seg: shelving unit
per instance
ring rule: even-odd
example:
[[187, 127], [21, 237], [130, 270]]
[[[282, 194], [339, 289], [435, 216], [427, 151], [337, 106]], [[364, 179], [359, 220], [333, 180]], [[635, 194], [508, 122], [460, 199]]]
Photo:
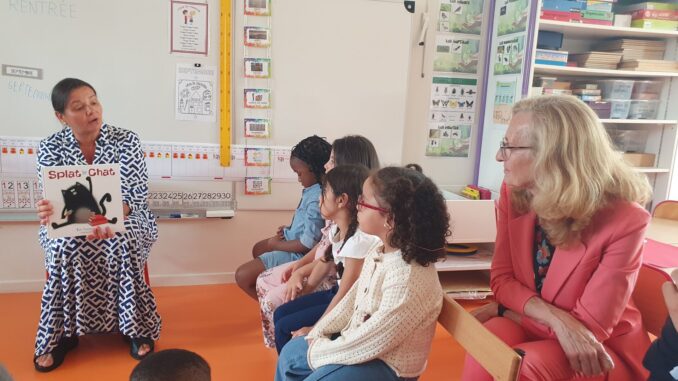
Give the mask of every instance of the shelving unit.
[[616, 78], [620, 77], [627, 78], [665, 78], [678, 77], [678, 72], [652, 72], [642, 71], [616, 70], [589, 68], [562, 66], [556, 66], [540, 64], [534, 64], [534, 74], [540, 74], [558, 76], [575, 76], [598, 77], [607, 77]]
[[[538, 75], [555, 77], [571, 80], [590, 78], [594, 80], [601, 79], [636, 79], [643, 80], [652, 79], [663, 80], [665, 84], [660, 98], [663, 102], [658, 113], [658, 119], [653, 120], [631, 119], [604, 119], [600, 121], [608, 128], [614, 128], [626, 130], [647, 130], [647, 141], [644, 152], [655, 154], [656, 159], [654, 167], [637, 167], [637, 171], [646, 174], [654, 189], [653, 205], [668, 198], [673, 194], [673, 198], [678, 198], [678, 189], [671, 189], [672, 178], [676, 170], [676, 147], [678, 143], [678, 107], [670, 107], [669, 103], [673, 97], [672, 105], [678, 104], [678, 72], [661, 72], [603, 69], [535, 64], [533, 60], [530, 66], [530, 82]], [[574, 23], [537, 19], [535, 33], [540, 30], [564, 33], [562, 50], [572, 53], [579, 53], [590, 51], [593, 44], [601, 40], [612, 38], [662, 39], [667, 42], [666, 47], [665, 60], [678, 60], [678, 31], [668, 31]], [[537, 39], [535, 35], [531, 58], [535, 56]], [[678, 181], [674, 181], [675, 188]]]

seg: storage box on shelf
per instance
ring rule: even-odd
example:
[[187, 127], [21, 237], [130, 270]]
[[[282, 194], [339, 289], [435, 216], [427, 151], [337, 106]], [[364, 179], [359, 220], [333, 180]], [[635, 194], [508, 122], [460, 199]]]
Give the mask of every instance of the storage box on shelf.
[[[668, 107], [678, 101], [678, 70], [673, 69], [678, 59], [678, 31], [584, 24], [582, 15], [610, 18], [605, 9], [588, 9], [600, 12], [586, 12], [586, 7], [590, 2], [559, 0], [543, 0], [536, 31], [552, 36], [562, 34], [562, 41], [558, 49], [568, 51], [570, 56], [568, 66], [557, 66], [532, 63], [533, 92], [546, 93], [547, 88], [538, 83], [537, 77], [550, 77], [552, 82], [571, 83], [571, 93], [586, 101], [599, 116], [622, 154], [622, 158], [647, 175], [654, 188], [654, 203], [668, 199], [676, 155], [678, 107]], [[647, 20], [650, 16], [657, 19], [674, 17], [668, 12], [659, 12], [665, 5], [652, 3], [629, 6], [614, 4], [612, 11], [619, 14], [626, 14], [634, 20]], [[609, 63], [612, 56], [596, 55], [596, 51], [618, 54], [623, 58], [615, 70]], [[596, 90], [600, 91], [601, 100], [596, 100]]]

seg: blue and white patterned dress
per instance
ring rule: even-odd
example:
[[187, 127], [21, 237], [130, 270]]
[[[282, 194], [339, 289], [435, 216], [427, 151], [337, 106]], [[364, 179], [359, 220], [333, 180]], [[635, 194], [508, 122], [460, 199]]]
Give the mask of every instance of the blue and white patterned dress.
[[[123, 201], [131, 208], [131, 212], [124, 222], [126, 230], [125, 234], [117, 233], [115, 238], [89, 241], [84, 237], [49, 239], [45, 226], [40, 226], [39, 241], [45, 252], [45, 265], [48, 276], [43, 292], [35, 352], [37, 356], [53, 351], [62, 337], [92, 333], [119, 332], [130, 337], [147, 337], [157, 341], [161, 327], [161, 321], [152, 291], [145, 282], [143, 272], [151, 247], [158, 237], [155, 219], [147, 204], [148, 176], [139, 137], [131, 131], [104, 124], [97, 139], [93, 164], [120, 163]], [[41, 167], [61, 165], [83, 165], [87, 163], [70, 128], [66, 128], [41, 141], [38, 154], [38, 173], [41, 178]]]

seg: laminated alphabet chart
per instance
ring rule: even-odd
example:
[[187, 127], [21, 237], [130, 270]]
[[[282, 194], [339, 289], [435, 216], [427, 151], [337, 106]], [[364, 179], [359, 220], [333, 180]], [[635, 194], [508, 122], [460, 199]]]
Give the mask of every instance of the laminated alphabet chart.
[[42, 198], [42, 191], [36, 174], [37, 154], [40, 139], [34, 138], [0, 137], [0, 186], [1, 200], [0, 209], [34, 209], [37, 201]]
[[43, 167], [42, 172], [45, 199], [52, 201], [54, 212], [47, 227], [48, 237], [53, 238], [80, 236], [90, 234], [94, 227], [109, 228], [114, 232], [125, 232], [121, 189], [120, 164], [108, 164], [65, 166]]

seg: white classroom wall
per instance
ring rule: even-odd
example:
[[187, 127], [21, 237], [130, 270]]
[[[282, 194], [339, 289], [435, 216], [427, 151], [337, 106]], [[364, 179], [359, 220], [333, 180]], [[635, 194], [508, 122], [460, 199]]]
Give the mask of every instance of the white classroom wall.
[[[429, 163], [423, 156], [423, 145], [412, 137], [422, 135], [420, 126], [405, 124], [409, 57], [414, 38], [410, 32], [410, 18], [399, 1], [345, 0], [273, 0], [273, 56], [274, 123], [280, 130], [272, 144], [290, 145], [313, 132], [332, 140], [349, 133], [363, 134], [373, 141], [384, 164], [399, 164], [403, 162], [421, 162], [427, 170]], [[237, 266], [251, 258], [251, 245], [274, 232], [276, 227], [289, 222], [301, 192], [297, 184], [274, 184], [277, 198], [267, 200], [287, 210], [256, 210], [258, 198], [241, 198], [241, 185], [237, 185], [239, 208], [235, 218], [228, 220], [159, 220], [160, 237], [153, 250], [148, 264], [153, 286], [231, 282]], [[25, 222], [2, 222], [0, 229], [0, 292], [40, 290], [44, 281], [43, 253], [37, 242], [37, 224]], [[444, 158], [428, 174], [441, 184], [463, 184], [468, 182], [472, 167], [471, 161], [456, 165], [457, 172], [447, 172]], [[11, 51], [13, 44], [19, 43], [22, 34], [13, 29], [9, 34], [10, 18], [30, 17], [9, 12], [7, 2], [0, 4], [0, 51]], [[211, 16], [211, 57], [218, 37], [218, 0], [209, 0]], [[23, 112], [50, 112], [49, 102], [36, 103]], [[236, 39], [242, 36], [237, 31], [242, 29], [242, 11], [235, 9]], [[242, 120], [241, 98], [236, 98], [234, 120]], [[330, 73], [313, 64], [319, 60], [330, 60]], [[114, 4], [132, 9], [137, 2], [130, 0], [120, 0]], [[0, 115], [16, 112], [0, 101]], [[69, 3], [91, 5], [102, 0], [73, 0]], [[7, 86], [7, 77], [0, 77], [0, 99]], [[241, 59], [243, 52], [237, 41], [234, 50], [235, 60]], [[161, 17], [166, 17], [168, 4], [161, 2]], [[0, 135], [10, 133], [10, 127], [0, 125]], [[236, 62], [234, 75], [241, 75], [242, 65]], [[234, 92], [242, 92], [242, 84], [236, 82]], [[242, 143], [241, 136], [235, 133], [236, 143]], [[464, 174], [458, 180], [454, 173]], [[101, 97], [112, 99], [110, 93]], [[235, 121], [234, 128], [239, 128], [240, 123]]]

